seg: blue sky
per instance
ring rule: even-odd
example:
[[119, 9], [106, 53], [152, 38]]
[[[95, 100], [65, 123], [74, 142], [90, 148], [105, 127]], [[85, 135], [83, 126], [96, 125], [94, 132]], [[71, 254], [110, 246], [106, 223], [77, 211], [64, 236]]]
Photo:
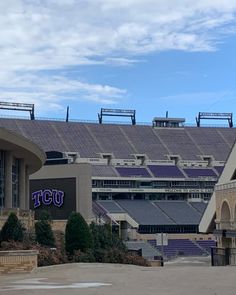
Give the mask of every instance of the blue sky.
[[[236, 69], [236, 0], [174, 0], [128, 0], [124, 1], [112, 0], [9, 0], [0, 2], [0, 79], [1, 101], [15, 101], [36, 104], [36, 117], [65, 118], [66, 106], [70, 105], [70, 118], [76, 119], [95, 120], [101, 107], [133, 109], [137, 110], [137, 122], [150, 122], [154, 116], [164, 116], [167, 110], [170, 117], [184, 117], [188, 123], [194, 123], [198, 111], [215, 112], [234, 112], [236, 117]], [[0, 115], [8, 115], [9, 113], [1, 111]]]

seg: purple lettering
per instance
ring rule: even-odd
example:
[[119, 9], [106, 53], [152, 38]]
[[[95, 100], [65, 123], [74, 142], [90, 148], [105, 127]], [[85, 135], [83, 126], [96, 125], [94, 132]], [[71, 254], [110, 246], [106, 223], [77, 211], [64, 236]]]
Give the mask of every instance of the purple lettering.
[[32, 195], [32, 199], [34, 202], [34, 208], [40, 207], [42, 203], [43, 204], [47, 206], [51, 205], [53, 203], [54, 206], [60, 207], [63, 205], [64, 199], [64, 192], [59, 190], [53, 189], [44, 189], [46, 190], [41, 190], [33, 192]]
[[38, 190], [40, 191], [33, 192], [32, 195], [32, 199], [34, 202], [34, 208], [36, 208], [40, 206], [41, 205], [40, 198], [42, 195], [42, 190]]
[[64, 192], [62, 191], [56, 190], [52, 190], [53, 198], [53, 204], [58, 207], [61, 207], [63, 204]]
[[51, 190], [47, 189], [43, 191], [42, 196], [42, 203], [45, 205], [49, 205], [51, 204], [53, 200], [52, 198], [52, 194]]

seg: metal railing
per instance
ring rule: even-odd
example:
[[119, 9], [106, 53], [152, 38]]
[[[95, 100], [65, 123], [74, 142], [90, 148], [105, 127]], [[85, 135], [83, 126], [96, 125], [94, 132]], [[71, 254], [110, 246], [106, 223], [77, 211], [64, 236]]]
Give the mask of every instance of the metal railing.
[[232, 265], [236, 265], [236, 248], [222, 248], [212, 247], [211, 250], [211, 265], [214, 266], [221, 266]]
[[[41, 117], [35, 116], [35, 120], [54, 121], [66, 122], [66, 119], [64, 118], [57, 118]], [[29, 120], [29, 118], [25, 116], [8, 115], [4, 115], [0, 114], [0, 118], [16, 119], [20, 119]], [[208, 127], [217, 128], [221, 127], [222, 128], [229, 128], [229, 126], [224, 124], [202, 124], [200, 128]], [[99, 122], [98, 120], [94, 120], [76, 119], [69, 119], [69, 122], [91, 123], [95, 123], [98, 124]], [[104, 121], [103, 124], [115, 124], [126, 125], [130, 125], [130, 122], [122, 121]], [[183, 126], [179, 127], [172, 127], [177, 129], [179, 128], [188, 127], [197, 127], [195, 123], [184, 123]], [[136, 125], [139, 125], [152, 126], [152, 122], [137, 122]]]

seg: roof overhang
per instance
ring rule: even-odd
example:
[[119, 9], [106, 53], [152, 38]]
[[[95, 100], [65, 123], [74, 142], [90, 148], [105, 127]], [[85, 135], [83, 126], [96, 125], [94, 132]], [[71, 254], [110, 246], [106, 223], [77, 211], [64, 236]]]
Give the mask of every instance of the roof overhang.
[[29, 174], [31, 174], [35, 172], [41, 168], [44, 163], [46, 159], [46, 156], [43, 150], [41, 149], [34, 143], [28, 139], [18, 134], [4, 128], [0, 127], [0, 146], [1, 150], [7, 151], [11, 151], [14, 157], [25, 160], [25, 164], [28, 166], [28, 170]]

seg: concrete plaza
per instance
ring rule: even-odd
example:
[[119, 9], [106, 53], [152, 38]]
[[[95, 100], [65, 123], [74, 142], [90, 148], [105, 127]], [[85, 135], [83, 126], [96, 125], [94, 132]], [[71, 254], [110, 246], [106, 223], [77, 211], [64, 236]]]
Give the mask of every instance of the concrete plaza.
[[29, 294], [38, 295], [54, 295], [74, 294], [87, 295], [127, 295], [151, 295], [155, 294], [160, 295], [236, 295], [236, 267], [211, 267], [208, 265], [197, 264], [192, 263], [191, 266], [186, 264], [176, 263], [168, 264], [164, 267], [142, 267], [130, 265], [100, 264], [89, 264], [81, 263], [79, 264], [69, 264], [39, 268], [34, 272], [30, 274], [26, 274], [3, 276], [0, 277], [0, 295], [25, 295]]

